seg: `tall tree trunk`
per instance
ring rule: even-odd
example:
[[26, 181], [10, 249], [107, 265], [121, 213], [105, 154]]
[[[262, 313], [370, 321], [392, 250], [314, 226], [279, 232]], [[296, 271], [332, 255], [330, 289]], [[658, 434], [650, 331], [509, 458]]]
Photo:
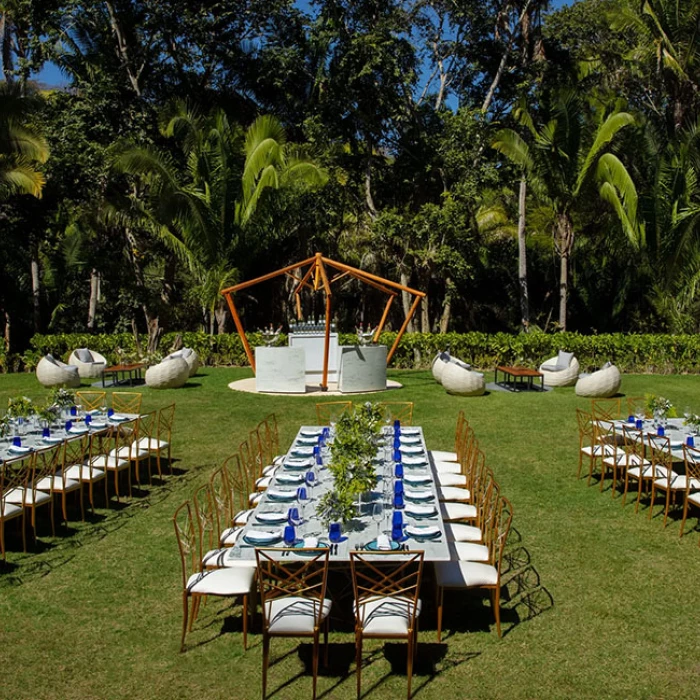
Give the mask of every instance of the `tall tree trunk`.
[[446, 289], [443, 304], [442, 312], [439, 325], [439, 332], [443, 334], [447, 333], [451, 317], [451, 308], [454, 289], [454, 285], [449, 275], [445, 280]]
[[105, 4], [107, 8], [110, 20], [110, 25], [116, 41], [116, 51], [117, 55], [123, 64], [126, 71], [129, 82], [137, 97], [141, 97], [140, 79], [145, 63], [140, 68], [136, 68], [133, 64], [129, 54], [129, 49], [126, 38], [116, 14], [114, 3], [108, 0], [106, 0]]
[[31, 259], [30, 263], [32, 292], [33, 318], [33, 327], [35, 333], [39, 333], [41, 329], [41, 286], [38, 243], [33, 235], [30, 237], [30, 253]]
[[4, 347], [5, 353], [9, 354], [11, 345], [11, 321], [10, 316], [7, 310], [4, 310], [4, 332], [3, 337]]
[[568, 283], [568, 263], [569, 255], [567, 253], [560, 256], [560, 276], [559, 289], [560, 293], [559, 312], [559, 325], [561, 331], [566, 331], [567, 309]]
[[431, 328], [429, 310], [429, 299], [427, 295], [421, 300], [421, 331], [424, 333], [431, 333]]
[[521, 320], [524, 332], [529, 332], [530, 321], [529, 316], [529, 304], [526, 251], [526, 179], [523, 177], [520, 182], [519, 197], [518, 240], [518, 264], [519, 268], [518, 272], [520, 296]]
[[371, 153], [367, 156], [365, 168], [365, 176], [364, 180], [365, 188], [365, 200], [368, 212], [371, 218], [374, 219], [377, 217], [377, 211], [373, 199], [371, 181]]
[[91, 271], [90, 282], [90, 293], [88, 314], [87, 327], [88, 331], [94, 331], [95, 326], [97, 307], [100, 294], [100, 274], [94, 267]]
[[559, 315], [559, 324], [561, 332], [566, 330], [567, 315], [569, 259], [574, 240], [573, 224], [567, 212], [558, 215], [556, 226], [556, 248], [560, 258], [560, 273], [559, 290], [560, 294]]
[[217, 334], [221, 335], [226, 333], [226, 329], [228, 316], [228, 310], [227, 305], [224, 299], [218, 299], [215, 310], [215, 314], [217, 325]]
[[[407, 292], [402, 290], [401, 294], [404, 316], [407, 317], [410, 311], [411, 305], [411, 295]], [[402, 267], [400, 273], [400, 284], [406, 287], [409, 286], [410, 277], [406, 270]], [[407, 327], [407, 332], [411, 333], [415, 332], [414, 318], [411, 318]]]

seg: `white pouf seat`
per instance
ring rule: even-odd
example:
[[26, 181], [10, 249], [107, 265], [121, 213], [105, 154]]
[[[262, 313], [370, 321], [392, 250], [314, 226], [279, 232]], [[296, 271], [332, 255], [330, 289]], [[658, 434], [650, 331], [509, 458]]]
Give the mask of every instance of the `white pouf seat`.
[[148, 368], [145, 375], [145, 381], [147, 386], [154, 389], [169, 389], [182, 387], [187, 381], [190, 375], [190, 369], [186, 361], [181, 357], [176, 357]]
[[70, 388], [75, 388], [79, 387], [81, 382], [78, 368], [67, 364], [55, 358], [52, 355], [48, 354], [38, 362], [36, 369], [36, 375], [39, 382], [46, 387], [51, 387], [64, 385]]
[[546, 387], [557, 387], [570, 386], [576, 383], [580, 369], [580, 365], [574, 354], [560, 350], [557, 356], [549, 359], [542, 363], [538, 369], [543, 375], [543, 382]]
[[72, 352], [68, 360], [68, 364], [78, 368], [79, 377], [88, 379], [100, 378], [107, 364], [106, 358], [101, 354], [86, 348], [78, 348]]
[[593, 398], [608, 398], [616, 395], [619, 391], [621, 383], [621, 374], [619, 370], [615, 365], [609, 364], [609, 365], [589, 375], [581, 375], [576, 383], [575, 392], [578, 396]]
[[190, 348], [182, 348], [182, 349], [172, 353], [164, 358], [162, 362], [166, 362], [176, 358], [184, 359], [188, 366], [189, 370], [189, 377], [194, 376], [200, 367], [200, 361], [197, 352]]
[[432, 363], [431, 369], [433, 376], [437, 382], [441, 383], [441, 379], [443, 370], [449, 363], [451, 359], [450, 355], [447, 351], [437, 354]]
[[485, 392], [485, 382], [483, 374], [472, 370], [462, 362], [452, 359], [443, 369], [441, 376], [442, 384], [448, 394], [463, 396], [482, 396]]

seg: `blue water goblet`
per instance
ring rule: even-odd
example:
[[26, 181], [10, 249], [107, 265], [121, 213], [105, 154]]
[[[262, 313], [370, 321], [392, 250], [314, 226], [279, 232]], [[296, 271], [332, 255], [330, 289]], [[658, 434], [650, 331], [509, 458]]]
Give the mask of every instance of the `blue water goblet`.
[[394, 473], [395, 477], [399, 479], [402, 479], [404, 475], [404, 468], [401, 462], [399, 462], [395, 464]]
[[692, 435], [688, 435], [690, 436], [687, 436], [686, 444], [690, 447], [695, 447], [694, 438]]
[[638, 419], [635, 424], [637, 429], [640, 430], [642, 430], [643, 426], [643, 421], [642, 419]]
[[394, 500], [393, 504], [395, 509], [403, 509], [404, 505], [404, 500], [403, 493], [395, 493], [394, 498]]
[[403, 529], [402, 525], [393, 525], [391, 533], [392, 540], [399, 542], [403, 540]]
[[77, 408], [75, 405], [70, 407], [70, 415], [73, 417], [77, 416]]
[[107, 414], [108, 418], [111, 418], [114, 414], [114, 409], [112, 408], [110, 408], [107, 410]]
[[628, 417], [627, 422], [631, 424], [634, 424], [635, 422], [635, 416], [631, 414]]
[[399, 449], [395, 449], [393, 453], [393, 458], [394, 462], [398, 462], [401, 461], [401, 453]]
[[657, 435], [661, 437], [665, 436], [665, 430], [664, 426], [660, 425], [657, 428]]
[[404, 485], [402, 480], [398, 479], [397, 479], [394, 484], [394, 493], [397, 494], [403, 494], [404, 492]]
[[73, 426], [73, 422], [71, 420], [67, 420], [65, 424], [65, 430], [66, 432], [70, 432]]
[[13, 446], [16, 447], [21, 447], [21, 439], [19, 436], [15, 436], [14, 438], [13, 436]]
[[92, 421], [92, 417], [90, 414], [86, 414], [84, 421], [87, 427], [88, 426], [90, 425]]
[[42, 437], [45, 438], [49, 438], [50, 436], [50, 430], [48, 427], [44, 427], [42, 431]]
[[400, 439], [398, 436], [394, 438], [394, 440], [393, 445], [395, 450], [399, 450], [399, 449], [401, 445]]
[[292, 525], [287, 525], [284, 529], [284, 542], [286, 546], [290, 547], [294, 545], [296, 540], [296, 536], [295, 527]]
[[340, 541], [342, 532], [341, 529], [341, 524], [338, 522], [334, 522], [330, 524], [329, 531], [329, 542], [336, 543]]

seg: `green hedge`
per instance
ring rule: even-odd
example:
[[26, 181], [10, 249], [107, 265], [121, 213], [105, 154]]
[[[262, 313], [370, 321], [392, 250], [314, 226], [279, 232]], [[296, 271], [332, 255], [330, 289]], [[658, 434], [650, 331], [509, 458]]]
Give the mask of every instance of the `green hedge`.
[[[581, 364], [582, 371], [589, 371], [611, 360], [623, 371], [645, 373], [700, 373], [700, 335], [630, 335], [626, 334], [584, 335], [570, 332], [553, 334], [535, 333], [518, 335], [502, 333], [490, 334], [474, 332], [470, 333], [427, 334], [417, 333], [404, 335], [392, 362], [394, 368], [427, 368], [437, 352], [449, 347], [453, 355], [477, 367], [488, 370], [499, 364], [518, 364], [535, 367], [561, 349], [573, 351]], [[35, 335], [31, 341], [32, 349], [20, 356], [0, 356], [0, 366], [3, 371], [33, 370], [41, 356], [48, 353], [65, 360], [74, 348], [89, 347], [105, 355], [110, 363], [118, 361], [120, 349], [126, 356], [135, 354], [134, 337], [128, 333], [110, 335], [69, 334], [51, 335]], [[211, 336], [203, 332], [184, 332], [182, 336], [183, 344], [196, 350], [204, 365], [224, 365], [245, 366], [247, 362], [240, 339], [237, 334]], [[167, 333], [161, 339], [159, 349], [162, 354], [167, 354], [176, 338], [177, 333]], [[251, 346], [264, 344], [260, 333], [252, 333], [247, 335]], [[340, 333], [340, 343], [350, 345], [356, 340], [355, 335]], [[379, 341], [391, 347], [396, 333], [384, 333]], [[280, 344], [286, 344], [286, 337], [281, 335]], [[142, 346], [146, 347], [146, 338], [142, 337]]]

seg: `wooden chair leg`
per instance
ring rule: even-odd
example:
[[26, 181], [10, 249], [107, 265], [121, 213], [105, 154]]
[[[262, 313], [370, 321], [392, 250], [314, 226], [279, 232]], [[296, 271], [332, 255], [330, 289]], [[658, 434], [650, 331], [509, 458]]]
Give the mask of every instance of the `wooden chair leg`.
[[498, 637], [501, 638], [500, 609], [500, 587], [498, 584], [493, 591], [492, 600], [493, 610], [495, 618], [497, 630]]
[[667, 520], [670, 504], [671, 490], [667, 488], [666, 497], [664, 517], [663, 526], [665, 529], [667, 525]]
[[248, 595], [243, 595], [243, 637], [244, 651], [247, 650], [248, 619]]
[[316, 700], [317, 690], [318, 665], [319, 657], [319, 636], [317, 631], [314, 637], [313, 643], [312, 660], [312, 700]]
[[329, 623], [330, 617], [326, 617], [324, 625], [324, 667], [328, 667], [328, 663], [329, 663], [328, 659], [329, 649], [328, 641], [329, 629]]
[[437, 616], [437, 639], [438, 643], [441, 643], [442, 618], [443, 614], [444, 588], [438, 586], [438, 593]]
[[361, 696], [361, 677], [362, 655], [362, 634], [356, 631], [356, 684], [357, 696], [358, 700]]
[[263, 700], [265, 700], [266, 696], [267, 677], [269, 660], [270, 644], [270, 640], [267, 634], [263, 631], [263, 658], [262, 681], [262, 696]]
[[682, 538], [688, 510], [688, 501], [686, 496], [684, 496], [684, 500], [682, 520], [680, 528], [679, 538], [680, 537]]
[[183, 595], [183, 623], [181, 639], [181, 643], [180, 652], [184, 652], [185, 646], [185, 639], [187, 631], [188, 623], [189, 602], [189, 598], [186, 591]]
[[411, 696], [411, 687], [413, 668], [415, 636], [413, 630], [412, 630], [408, 640], [407, 661], [407, 698], [410, 700]]

